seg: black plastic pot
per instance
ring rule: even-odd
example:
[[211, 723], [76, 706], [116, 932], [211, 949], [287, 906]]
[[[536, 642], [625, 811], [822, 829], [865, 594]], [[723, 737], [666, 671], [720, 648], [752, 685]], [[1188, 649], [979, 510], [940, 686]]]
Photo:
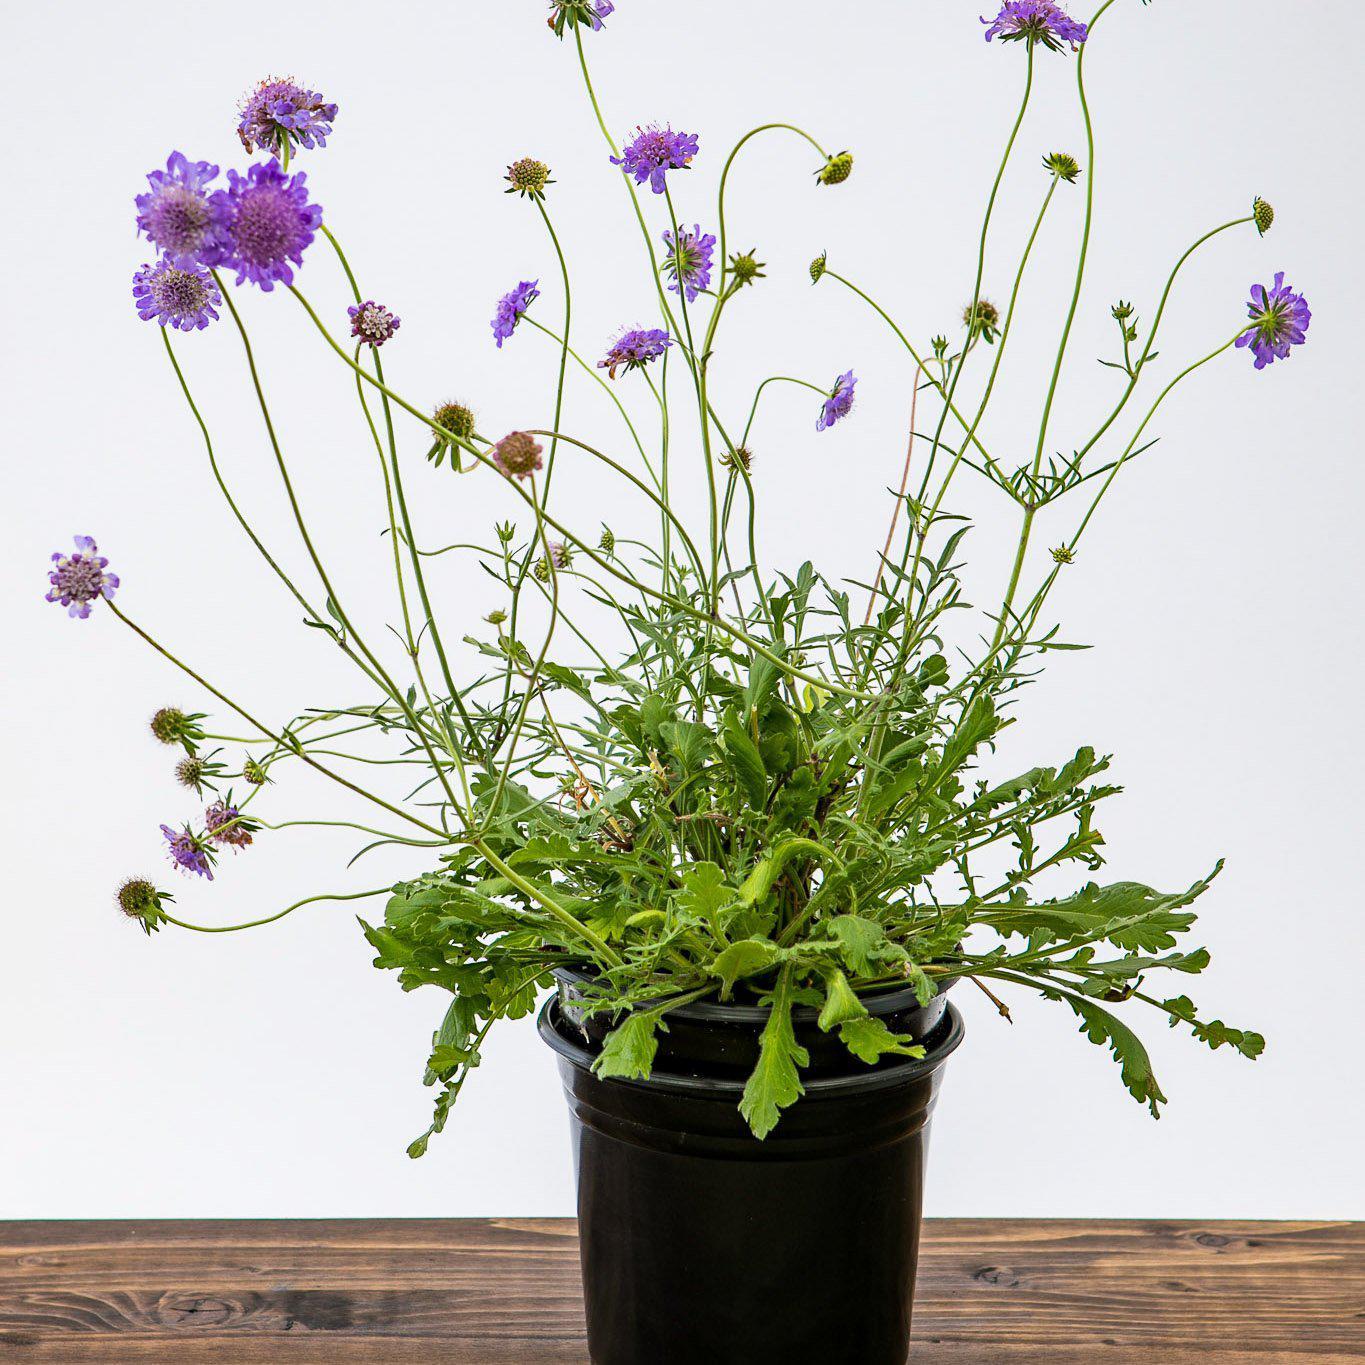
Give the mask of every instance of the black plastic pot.
[[896, 1031], [911, 1032], [927, 1049], [926, 1058], [865, 1066], [819, 1031], [814, 1010], [795, 1010], [796, 1037], [812, 1053], [805, 1093], [762, 1143], [751, 1135], [737, 1107], [768, 1011], [751, 1005], [691, 1004], [669, 1014], [649, 1081], [600, 1080], [590, 1069], [610, 1020], [584, 1017], [576, 1007], [583, 978], [567, 971], [538, 1019], [541, 1036], [556, 1053], [568, 1103], [578, 1185], [578, 1211], [590, 1354], [595, 1365], [902, 1365], [908, 1354], [929, 1120], [945, 1060], [962, 1040], [962, 1019], [941, 994], [922, 1010], [907, 989], [867, 998], [869, 1009]]

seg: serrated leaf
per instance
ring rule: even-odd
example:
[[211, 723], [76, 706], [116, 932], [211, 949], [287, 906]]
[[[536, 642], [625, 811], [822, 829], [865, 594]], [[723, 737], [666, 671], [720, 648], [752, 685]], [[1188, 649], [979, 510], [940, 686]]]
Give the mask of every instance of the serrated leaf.
[[646, 1079], [650, 1076], [658, 1045], [657, 1030], [668, 1031], [662, 1018], [664, 1011], [657, 1009], [632, 1013], [605, 1037], [602, 1051], [594, 1061], [592, 1069], [601, 1078]]
[[924, 1047], [916, 1044], [909, 1034], [893, 1034], [882, 1020], [869, 1015], [844, 1022], [839, 1029], [840, 1039], [852, 1054], [869, 1065], [874, 1064], [884, 1055], [899, 1055], [919, 1059], [926, 1055]]
[[777, 944], [767, 939], [750, 938], [736, 941], [719, 954], [710, 967], [710, 972], [722, 980], [722, 999], [728, 999], [738, 981], [766, 972], [783, 959], [784, 952]]
[[755, 1136], [762, 1141], [775, 1128], [783, 1109], [794, 1103], [804, 1092], [798, 1069], [809, 1064], [809, 1053], [796, 1042], [792, 1021], [793, 988], [791, 967], [784, 967], [780, 973], [772, 999], [770, 1016], [761, 1035], [759, 1058], [745, 1086], [739, 1109]]
[[727, 766], [745, 795], [751, 808], [760, 811], [765, 807], [768, 791], [768, 776], [758, 747], [733, 716], [727, 723], [723, 732], [724, 745]]
[[836, 966], [825, 976], [825, 1002], [820, 1011], [819, 1025], [826, 1033], [852, 1019], [861, 1019], [867, 1016], [867, 1008], [848, 983], [848, 978]]
[[1147, 1105], [1154, 1118], [1160, 1118], [1160, 1105], [1166, 1103], [1166, 1097], [1160, 1089], [1153, 1072], [1149, 1055], [1137, 1035], [1115, 1016], [1092, 1001], [1068, 993], [1056, 992], [1056, 997], [1065, 1000], [1082, 1021], [1082, 1030], [1091, 1041], [1100, 1045], [1107, 1045], [1120, 1066], [1123, 1082], [1136, 1100]]

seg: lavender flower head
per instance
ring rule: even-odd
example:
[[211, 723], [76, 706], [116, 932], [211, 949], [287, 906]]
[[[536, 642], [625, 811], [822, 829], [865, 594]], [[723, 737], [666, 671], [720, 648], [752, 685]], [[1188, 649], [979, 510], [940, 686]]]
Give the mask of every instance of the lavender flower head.
[[48, 572], [50, 586], [45, 600], [67, 606], [69, 617], [84, 619], [89, 617], [92, 603], [101, 598], [111, 601], [120, 581], [117, 575], [107, 572], [108, 559], [98, 554], [95, 541], [87, 536], [75, 536], [76, 551], [68, 556], [55, 551], [51, 557], [54, 567]]
[[606, 369], [610, 378], [615, 379], [618, 369], [623, 368], [627, 371], [643, 367], [663, 354], [673, 343], [667, 331], [660, 329], [631, 329], [622, 332], [611, 344], [605, 357], [598, 362], [598, 368]]
[[671, 230], [664, 231], [663, 240], [670, 250], [663, 267], [674, 279], [668, 288], [677, 294], [680, 286], [687, 304], [694, 302], [699, 293], [709, 288], [716, 237], [710, 234], [703, 234], [699, 225], [691, 232], [680, 229], [676, 241]]
[[178, 831], [162, 823], [161, 831], [166, 840], [171, 861], [182, 871], [213, 880], [213, 855], [207, 844], [187, 826]]
[[184, 331], [203, 329], [220, 317], [215, 307], [222, 302], [221, 294], [211, 274], [203, 267], [187, 261], [184, 266], [176, 265], [168, 256], [155, 263], [142, 266], [133, 277], [133, 297], [139, 316], [144, 320], [156, 320], [162, 327], [169, 326]]
[[539, 297], [538, 281], [520, 281], [517, 287], [505, 294], [498, 302], [494, 318], [490, 322], [496, 341], [497, 347], [501, 349], [504, 341], [511, 337], [519, 321], [534, 300]]
[[303, 89], [291, 79], [264, 79], [242, 103], [237, 133], [248, 154], [255, 150], [281, 155], [288, 146], [308, 148], [324, 147], [337, 114], [337, 104], [325, 102], [319, 93]]
[[550, 0], [551, 15], [548, 21], [549, 26], [561, 40], [567, 26], [576, 27], [581, 23], [587, 23], [594, 32], [601, 31], [604, 20], [615, 11], [613, 0]]
[[994, 21], [982, 17], [981, 23], [989, 25], [985, 36], [988, 42], [998, 36], [1003, 41], [1026, 41], [1030, 44], [1039, 43], [1053, 51], [1060, 51], [1065, 43], [1073, 48], [1087, 40], [1089, 26], [1072, 18], [1053, 0], [1006, 0]]
[[648, 181], [655, 195], [665, 193], [667, 170], [688, 169], [692, 160], [699, 153], [699, 140], [695, 134], [677, 133], [667, 126], [651, 125], [637, 128], [637, 136], [625, 145], [622, 156], [609, 158], [613, 164], [618, 165], [640, 185]]
[[239, 810], [230, 800], [218, 800], [206, 807], [205, 820], [207, 837], [212, 843], [240, 850], [253, 842], [253, 833], [260, 827], [256, 822], [244, 819]]
[[229, 190], [219, 193], [228, 210], [227, 234], [228, 243], [223, 263], [236, 270], [239, 285], [248, 279], [269, 293], [276, 283], [293, 284], [291, 264], [302, 265], [302, 253], [313, 240], [322, 219], [322, 208], [309, 202], [305, 173], [286, 174], [273, 157], [269, 162], [253, 164], [245, 175], [229, 169]]
[[492, 457], [493, 462], [501, 472], [509, 478], [526, 479], [542, 468], [543, 462], [541, 458], [543, 447], [528, 432], [514, 431], [503, 438], [495, 445]]
[[1288, 359], [1293, 346], [1304, 344], [1312, 316], [1306, 299], [1284, 283], [1285, 272], [1277, 272], [1271, 290], [1260, 284], [1252, 286], [1248, 312], [1252, 326], [1237, 339], [1237, 348], [1250, 348], [1255, 358], [1255, 369], [1260, 370], [1280, 359]]
[[384, 306], [372, 301], [348, 307], [348, 315], [351, 320], [351, 335], [376, 348], [392, 337], [401, 324], [401, 319]]
[[849, 414], [853, 406], [857, 379], [851, 370], [838, 377], [833, 388], [824, 401], [820, 415], [817, 421], [817, 431], [824, 431]]
[[177, 150], [168, 156], [165, 170], [156, 170], [146, 175], [150, 190], [135, 197], [138, 231], [145, 236], [179, 268], [189, 269], [198, 264], [215, 264], [222, 247], [227, 207], [207, 188], [220, 172], [217, 166], [204, 161], [192, 162]]

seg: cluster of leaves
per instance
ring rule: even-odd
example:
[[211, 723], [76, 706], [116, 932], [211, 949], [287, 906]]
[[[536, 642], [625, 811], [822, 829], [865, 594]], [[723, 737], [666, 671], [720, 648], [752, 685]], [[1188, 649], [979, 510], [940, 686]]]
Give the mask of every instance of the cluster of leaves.
[[[1059, 900], [1036, 895], [1034, 881], [1058, 867], [1101, 868], [1103, 841], [1093, 821], [1097, 804], [1119, 790], [1103, 781], [1109, 760], [1085, 747], [1064, 763], [990, 784], [977, 774], [1008, 721], [1013, 692], [1028, 681], [1023, 662], [1050, 642], [1015, 642], [988, 665], [953, 676], [936, 631], [944, 613], [960, 605], [951, 559], [961, 531], [914, 581], [919, 610], [907, 621], [894, 581], [877, 618], [863, 627], [850, 619], [847, 595], [806, 566], [766, 588], [742, 622], [751, 647], [680, 611], [619, 608], [635, 646], [618, 664], [588, 668], [541, 659], [508, 634], [474, 644], [503, 667], [461, 699], [471, 730], [469, 749], [488, 758], [471, 780], [478, 833], [430, 873], [395, 890], [382, 925], [365, 927], [380, 966], [397, 970], [404, 989], [434, 984], [455, 997], [434, 1040], [425, 1080], [440, 1087], [432, 1131], [440, 1131], [494, 1021], [526, 1015], [557, 965], [592, 969], [589, 1006], [615, 1023], [596, 1064], [603, 1077], [647, 1078], [669, 1009], [705, 995], [768, 1004], [772, 1012], [740, 1108], [762, 1138], [800, 1095], [807, 1058], [792, 1029], [792, 1008], [808, 1003], [858, 1062], [871, 1067], [922, 1055], [921, 1041], [891, 1032], [865, 1008], [867, 993], [910, 982], [923, 1003], [956, 976], [1029, 987], [1075, 1011], [1088, 1038], [1112, 1050], [1128, 1090], [1156, 1114], [1164, 1098], [1140, 1039], [1109, 1007], [1132, 999], [1152, 1004], [1207, 1043], [1257, 1055], [1260, 1037], [1201, 1020], [1188, 998], [1161, 999], [1141, 989], [1156, 970], [1197, 973], [1209, 962], [1205, 950], [1177, 951], [1207, 880], [1172, 895], [1133, 883], [1087, 884]], [[832, 688], [805, 683], [788, 671], [820, 658]], [[548, 898], [609, 951], [602, 954], [544, 907]], [[518, 714], [525, 722], [514, 761], [495, 759]]]

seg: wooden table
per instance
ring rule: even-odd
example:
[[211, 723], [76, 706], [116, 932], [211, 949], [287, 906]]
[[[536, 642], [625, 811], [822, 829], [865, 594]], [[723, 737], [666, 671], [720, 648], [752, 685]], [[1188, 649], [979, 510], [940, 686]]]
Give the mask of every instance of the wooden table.
[[[420, 1362], [424, 1365], [586, 1364], [575, 1228], [570, 1220], [0, 1223], [0, 1362], [79, 1362], [279, 1363]], [[969, 1362], [1181, 1365], [1185, 1362], [1340, 1362], [1365, 1360], [1365, 1224], [939, 1220], [926, 1226], [915, 1321], [914, 1365]]]

